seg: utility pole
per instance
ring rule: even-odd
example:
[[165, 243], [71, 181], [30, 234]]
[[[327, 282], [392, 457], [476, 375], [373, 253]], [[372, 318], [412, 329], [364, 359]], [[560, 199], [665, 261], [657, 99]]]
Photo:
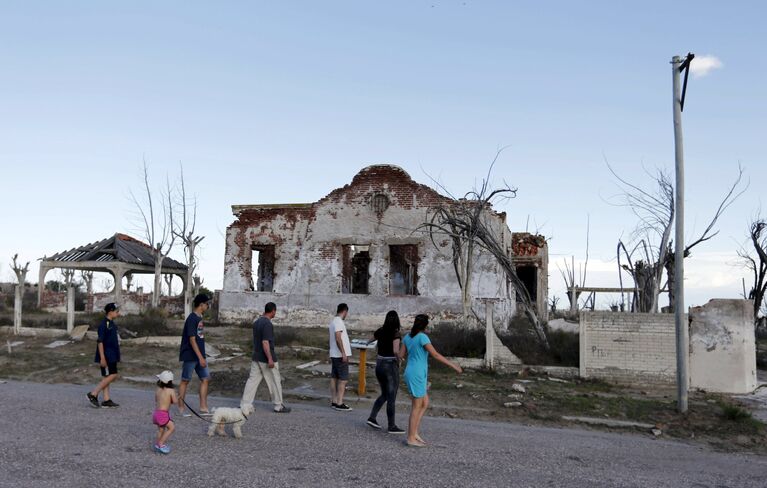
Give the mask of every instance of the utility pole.
[[[684, 163], [682, 125], [681, 119], [686, 91], [690, 63], [695, 56], [690, 53], [684, 59], [679, 56], [672, 57], [673, 103], [673, 124], [674, 128], [676, 180], [675, 185], [675, 248], [674, 261], [675, 269], [674, 286], [675, 304], [674, 308], [676, 336], [677, 394], [677, 405], [679, 413], [686, 413], [688, 409], [688, 356], [689, 352], [688, 325], [685, 321], [684, 306]], [[685, 71], [684, 88], [681, 87], [680, 76], [681, 71]]]

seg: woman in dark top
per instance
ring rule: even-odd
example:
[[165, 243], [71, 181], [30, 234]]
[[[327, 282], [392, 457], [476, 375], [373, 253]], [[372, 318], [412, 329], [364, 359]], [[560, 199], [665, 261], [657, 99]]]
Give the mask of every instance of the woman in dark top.
[[400, 343], [400, 322], [397, 312], [392, 310], [387, 313], [383, 326], [374, 332], [374, 336], [377, 341], [378, 354], [375, 371], [381, 390], [381, 394], [375, 401], [367, 423], [371, 428], [382, 429], [376, 419], [379, 411], [385, 402], [387, 404], [388, 432], [392, 434], [404, 434], [405, 431], [396, 426], [395, 419], [395, 404], [399, 383], [399, 359], [398, 354]]

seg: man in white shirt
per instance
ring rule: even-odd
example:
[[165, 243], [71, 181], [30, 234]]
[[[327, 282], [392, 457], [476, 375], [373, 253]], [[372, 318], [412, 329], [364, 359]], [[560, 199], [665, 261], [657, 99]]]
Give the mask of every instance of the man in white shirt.
[[346, 327], [344, 321], [348, 314], [348, 306], [344, 303], [338, 305], [336, 316], [329, 325], [329, 349], [331, 361], [331, 407], [336, 410], [341, 411], [350, 411], [353, 409], [343, 402], [344, 395], [349, 376], [349, 360], [351, 356], [351, 347]]

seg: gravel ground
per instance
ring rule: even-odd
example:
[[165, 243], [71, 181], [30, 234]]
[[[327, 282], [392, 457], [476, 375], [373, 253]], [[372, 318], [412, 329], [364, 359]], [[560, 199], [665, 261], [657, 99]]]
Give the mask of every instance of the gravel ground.
[[[422, 431], [431, 446], [425, 449], [406, 448], [401, 437], [374, 431], [364, 424], [367, 411], [335, 412], [326, 407], [295, 405], [293, 413], [280, 415], [269, 412], [268, 405], [258, 402], [256, 413], [243, 428], [243, 440], [205, 436], [207, 424], [195, 418], [177, 418], [177, 431], [170, 440], [173, 452], [166, 456], [152, 453], [150, 446], [156, 429], [151, 423], [152, 392], [116, 387], [112, 397], [123, 406], [117, 409], [92, 409], [87, 405], [83, 386], [7, 382], [0, 385], [0, 467], [0, 487], [83, 487], [126, 486], [233, 487], [360, 486], [427, 486], [604, 487], [765, 487], [767, 476], [767, 457], [720, 453], [695, 445], [638, 436], [439, 418], [425, 418]], [[213, 398], [212, 406], [236, 406], [235, 399]], [[403, 428], [407, 422], [404, 409], [397, 420]]]

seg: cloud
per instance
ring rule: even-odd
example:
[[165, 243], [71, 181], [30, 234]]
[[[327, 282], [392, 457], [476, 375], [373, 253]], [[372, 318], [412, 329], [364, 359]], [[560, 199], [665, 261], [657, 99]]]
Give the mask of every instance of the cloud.
[[694, 77], [702, 77], [708, 75], [711, 71], [722, 68], [723, 64], [720, 59], [715, 56], [705, 55], [701, 56], [697, 56], [691, 61], [690, 71]]

